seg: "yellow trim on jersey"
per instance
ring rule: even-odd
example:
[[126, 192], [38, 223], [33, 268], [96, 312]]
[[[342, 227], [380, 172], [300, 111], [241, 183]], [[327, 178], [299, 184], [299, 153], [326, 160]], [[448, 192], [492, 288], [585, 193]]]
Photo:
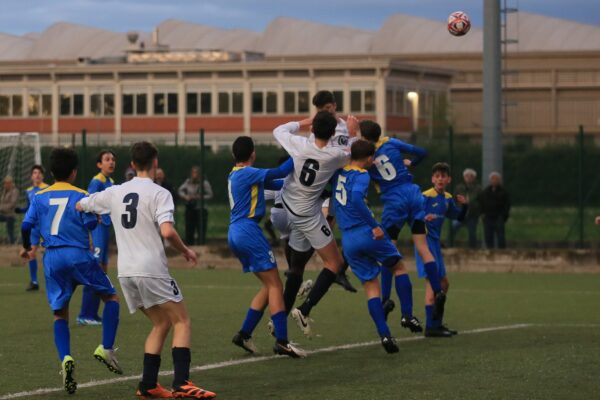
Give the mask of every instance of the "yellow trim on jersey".
[[453, 197], [452, 194], [451, 194], [448, 192], [444, 192], [445, 198], [447, 199], [451, 199]]
[[42, 182], [39, 186], [40, 189], [45, 189], [49, 187], [51, 185], [46, 184], [48, 183]]
[[234, 172], [240, 170], [244, 168], [246, 168], [246, 166], [240, 166], [242, 167], [235, 166], [233, 167], [231, 172]]
[[98, 180], [103, 183], [106, 183], [107, 177], [102, 174], [103, 173], [99, 173], [93, 177], [92, 180], [94, 179]]
[[364, 169], [356, 166], [350, 165], [346, 165], [343, 169], [343, 170], [348, 171], [357, 171], [362, 173], [366, 173], [368, 171]]
[[258, 199], [258, 185], [253, 185], [251, 191], [251, 206], [250, 211], [249, 218], [253, 218], [255, 215]]
[[380, 138], [376, 144], [375, 145], [375, 149], [376, 151], [384, 144], [390, 140], [390, 138], [388, 137], [380, 137]]
[[26, 188], [26, 191], [30, 191], [35, 187], [33, 186], [28, 186], [30, 187]]
[[109, 178], [110, 182], [113, 184], [114, 184], [114, 180], [111, 178]]
[[74, 191], [88, 195], [87, 191], [81, 189], [74, 186], [69, 183], [65, 182], [56, 182], [56, 183], [36, 193], [36, 195], [37, 195], [52, 191]]
[[[430, 188], [422, 193], [424, 196], [429, 197], [437, 197], [439, 194], [435, 188]], [[451, 199], [453, 196], [448, 192], [444, 192], [445, 199]]]

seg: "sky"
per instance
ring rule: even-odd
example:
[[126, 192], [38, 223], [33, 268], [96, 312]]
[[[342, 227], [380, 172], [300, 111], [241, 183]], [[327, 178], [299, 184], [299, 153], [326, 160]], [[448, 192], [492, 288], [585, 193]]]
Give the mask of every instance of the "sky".
[[[172, 18], [222, 28], [243, 28], [261, 32], [276, 17], [283, 16], [336, 25], [372, 30], [378, 30], [387, 17], [398, 12], [440, 21], [444, 21], [449, 13], [460, 10], [469, 13], [474, 26], [482, 26], [483, 0], [320, 0], [108, 0], [0, 0], [0, 32], [19, 35], [31, 32], [40, 32], [56, 22], [72, 22], [120, 32], [135, 30], [149, 32], [162, 21]], [[500, 0], [502, 4], [506, 1], [508, 7], [516, 7], [522, 11], [573, 20], [584, 23], [600, 25], [600, 0], [505, 0]]]

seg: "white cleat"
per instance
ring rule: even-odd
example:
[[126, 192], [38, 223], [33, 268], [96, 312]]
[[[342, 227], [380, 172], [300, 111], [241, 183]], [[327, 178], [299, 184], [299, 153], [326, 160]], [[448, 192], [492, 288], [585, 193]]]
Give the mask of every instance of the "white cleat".
[[280, 355], [284, 355], [288, 356], [292, 358], [306, 358], [307, 354], [306, 351], [290, 343], [284, 344], [277, 342], [276, 343], [273, 349], [274, 353]]
[[301, 311], [297, 308], [294, 308], [291, 312], [291, 316], [296, 322], [298, 326], [305, 336], [309, 337], [310, 338], [312, 334], [312, 330], [310, 325], [311, 319], [303, 315]]
[[104, 349], [102, 345], [99, 345], [96, 349], [93, 355], [98, 361], [102, 363], [112, 372], [119, 375], [123, 374], [123, 371], [119, 364], [117, 359], [115, 355], [115, 350], [109, 349], [110, 350]]
[[240, 347], [246, 351], [251, 354], [255, 354], [257, 352], [257, 348], [254, 343], [251, 337], [245, 338], [244, 338], [242, 334], [238, 332], [232, 339], [232, 343], [239, 347]]
[[312, 280], [308, 279], [302, 283], [297, 294], [297, 298], [299, 299], [303, 299], [308, 296], [314, 285]]

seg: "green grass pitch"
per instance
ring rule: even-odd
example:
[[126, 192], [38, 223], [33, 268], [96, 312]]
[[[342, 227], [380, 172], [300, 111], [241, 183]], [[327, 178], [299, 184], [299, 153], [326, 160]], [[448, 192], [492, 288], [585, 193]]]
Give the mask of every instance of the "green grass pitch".
[[[327, 347], [374, 341], [378, 339], [362, 293], [350, 294], [335, 287], [313, 311], [314, 329], [319, 335], [310, 341], [304, 338], [290, 318], [290, 338], [314, 353], [304, 360], [271, 357], [250, 363], [253, 358], [229, 342], [239, 328], [250, 300], [257, 289], [257, 280], [236, 270], [174, 270], [173, 274], [182, 288], [193, 322], [192, 366], [212, 365], [211, 369], [194, 371], [191, 378], [198, 384], [216, 392], [220, 399], [540, 399], [588, 399], [597, 397], [597, 377], [600, 361], [600, 277], [596, 275], [480, 274], [455, 273], [450, 275], [451, 286], [447, 306], [447, 323], [463, 333], [451, 339], [423, 339], [400, 328], [398, 311], [392, 313], [390, 323], [393, 333], [400, 341], [401, 353], [389, 356], [378, 343], [325, 352], [317, 350]], [[14, 393], [61, 387], [58, 362], [52, 336], [52, 320], [44, 293], [25, 293], [26, 268], [0, 268], [0, 400]], [[92, 381], [91, 387], [80, 387], [73, 399], [133, 399], [137, 383], [136, 378], [101, 384], [97, 381], [118, 378], [92, 358], [92, 352], [101, 341], [101, 329], [97, 327], [78, 327], [71, 321], [72, 354], [76, 361], [76, 375], [79, 385]], [[149, 322], [139, 313], [130, 316], [123, 304], [117, 342], [119, 359], [128, 377], [140, 374], [144, 339], [150, 328]], [[265, 317], [253, 336], [263, 356], [271, 356], [272, 339], [268, 336]], [[423, 320], [423, 282], [413, 276], [415, 314]], [[60, 399], [68, 396], [63, 390], [38, 395], [28, 394], [18, 398]], [[172, 370], [170, 351], [164, 350], [162, 370]], [[80, 302], [80, 291], [72, 301], [71, 316], [74, 321]], [[467, 333], [479, 328], [508, 327], [504, 329]], [[161, 384], [169, 386], [173, 376], [161, 376]], [[231, 360], [234, 365], [217, 367], [213, 364]]]

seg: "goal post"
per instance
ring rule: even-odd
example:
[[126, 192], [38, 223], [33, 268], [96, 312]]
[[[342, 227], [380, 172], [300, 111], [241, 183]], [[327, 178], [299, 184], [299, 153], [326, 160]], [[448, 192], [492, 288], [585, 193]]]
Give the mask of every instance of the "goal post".
[[19, 204], [25, 203], [25, 189], [31, 185], [31, 167], [36, 164], [41, 164], [41, 154], [39, 134], [34, 132], [27, 132], [25, 133], [0, 133], [0, 180], [4, 180], [8, 176], [12, 178], [19, 191]]

